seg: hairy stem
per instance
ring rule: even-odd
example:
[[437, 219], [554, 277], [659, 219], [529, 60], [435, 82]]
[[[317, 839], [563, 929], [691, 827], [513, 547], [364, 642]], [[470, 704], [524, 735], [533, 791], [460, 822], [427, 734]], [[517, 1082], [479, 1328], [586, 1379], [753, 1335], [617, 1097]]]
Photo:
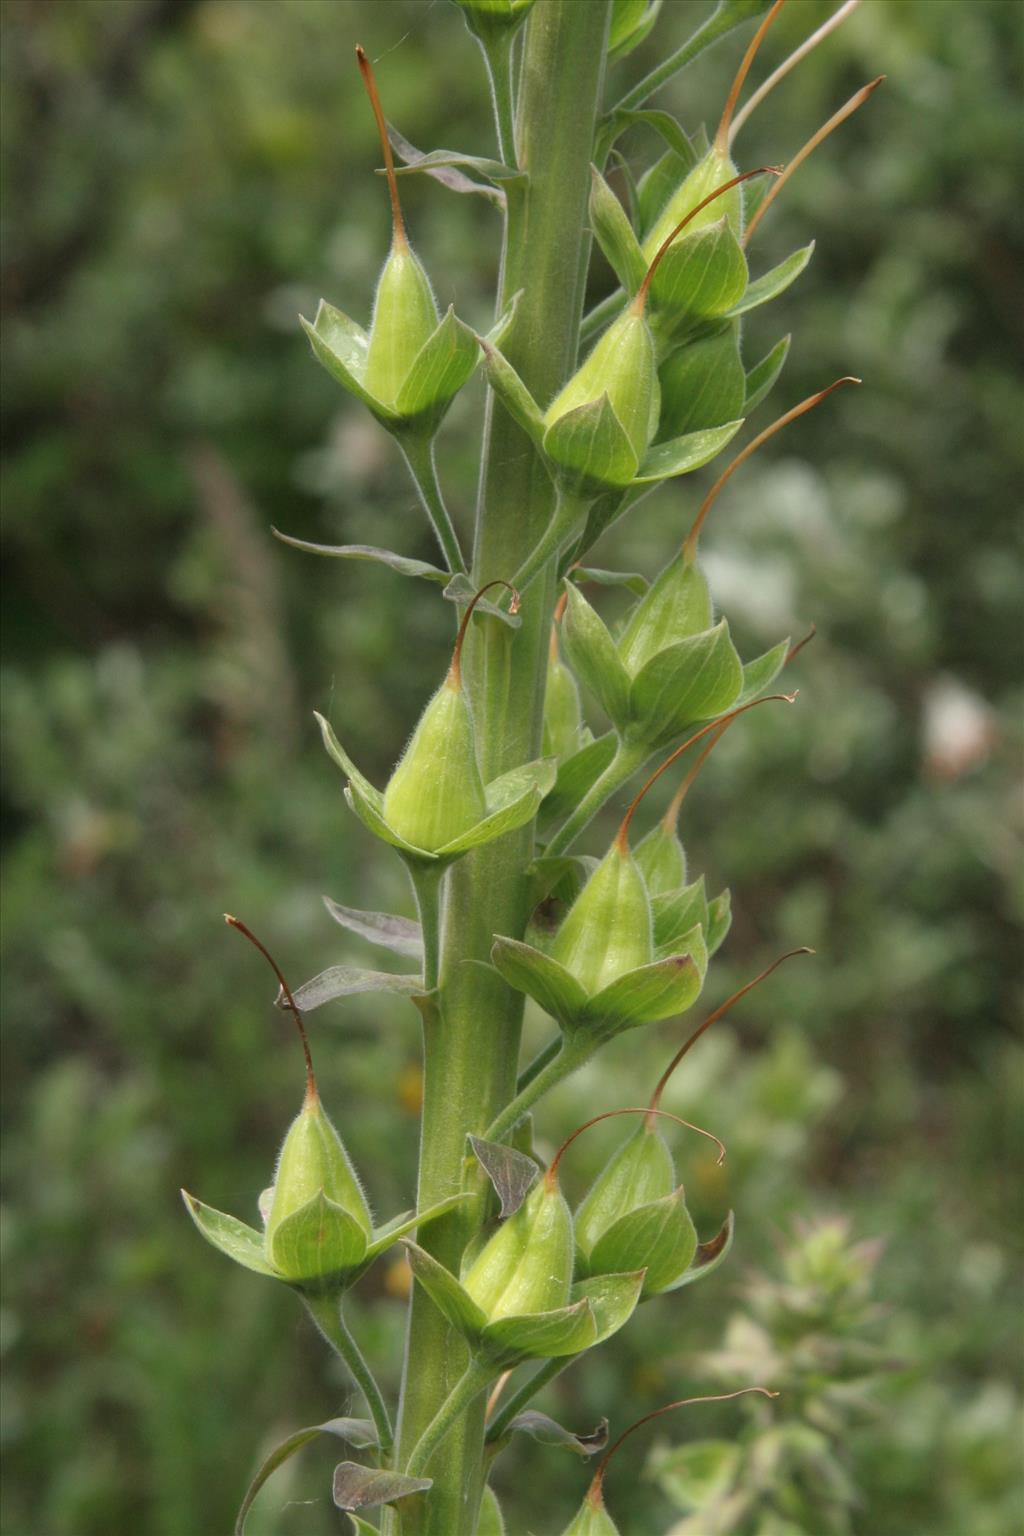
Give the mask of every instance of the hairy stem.
[[558, 1051], [530, 1079], [501, 1111], [486, 1130], [485, 1139], [496, 1142], [508, 1134], [527, 1111], [551, 1089], [581, 1067], [602, 1043], [598, 1038], [591, 1039], [582, 1033], [564, 1038]]
[[474, 1360], [468, 1364], [463, 1374], [413, 1449], [405, 1470], [408, 1476], [420, 1476], [424, 1474], [435, 1452], [463, 1413], [472, 1405], [494, 1379], [495, 1369], [480, 1364]]
[[648, 754], [646, 747], [628, 743], [620, 739], [614, 756], [609, 764], [580, 801], [575, 809], [548, 842], [546, 856], [551, 857], [565, 853], [609, 799], [642, 765]]
[[374, 1376], [344, 1320], [340, 1299], [336, 1294], [303, 1294], [304, 1303], [319, 1331], [344, 1362], [363, 1394], [376, 1429], [382, 1457], [388, 1457], [393, 1449], [394, 1433], [389, 1413], [382, 1394]]
[[444, 499], [437, 473], [433, 440], [417, 436], [402, 438], [400, 446], [436, 536], [449, 570], [455, 573], [465, 573], [466, 565], [458, 538]]

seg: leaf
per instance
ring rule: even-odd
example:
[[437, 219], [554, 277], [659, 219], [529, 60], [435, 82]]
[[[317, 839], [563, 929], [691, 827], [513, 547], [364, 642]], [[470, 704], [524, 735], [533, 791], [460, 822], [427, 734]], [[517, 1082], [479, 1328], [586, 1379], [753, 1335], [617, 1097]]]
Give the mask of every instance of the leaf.
[[644, 1277], [643, 1269], [631, 1272], [590, 1277], [576, 1282], [572, 1288], [573, 1299], [588, 1299], [594, 1313], [597, 1327], [596, 1344], [604, 1342], [628, 1322], [640, 1299]]
[[719, 1267], [725, 1260], [732, 1246], [735, 1222], [734, 1213], [730, 1211], [717, 1235], [707, 1242], [698, 1244], [692, 1264], [678, 1280], [666, 1288], [669, 1291], [677, 1290], [705, 1277]]
[[[424, 154], [413, 151], [414, 158], [406, 160], [403, 166], [396, 168], [396, 174], [428, 173], [438, 169], [455, 168], [472, 171], [484, 179], [497, 183], [522, 179], [523, 173], [517, 169], [495, 160], [458, 151], [441, 148]], [[394, 130], [389, 128], [389, 136], [394, 144], [396, 136]], [[413, 147], [403, 140], [406, 150]]]
[[683, 234], [670, 246], [653, 277], [650, 290], [654, 313], [652, 322], [660, 335], [667, 337], [677, 333], [682, 325], [733, 314], [747, 287], [748, 271], [745, 255], [727, 219], [723, 218], [690, 234]]
[[592, 165], [589, 210], [590, 224], [597, 242], [623, 288], [629, 296], [635, 295], [644, 280], [647, 263], [623, 206], [597, 168]]
[[[444, 591], [443, 596], [460, 607], [464, 607], [476, 597], [477, 590], [471, 581], [465, 574], [460, 572], [450, 577]], [[491, 617], [498, 618], [510, 628], [517, 629], [521, 626], [522, 620], [518, 614], [514, 614], [487, 599], [479, 599], [474, 610], [474, 614], [486, 614]]]
[[423, 952], [422, 931], [419, 923], [401, 916], [350, 908], [323, 895], [322, 899], [329, 913], [339, 925], [374, 944], [409, 958], [421, 960]]
[[318, 723], [326, 751], [347, 776], [351, 784], [357, 787], [363, 797], [380, 813], [384, 797], [365, 778], [343, 749], [328, 721], [318, 712], [314, 711], [314, 717]]
[[540, 815], [545, 827], [560, 821], [573, 811], [578, 803], [609, 765], [615, 755], [617, 740], [614, 732], [610, 731], [586, 745], [559, 765], [554, 787], [542, 804]]
[[[294, 1000], [300, 1011], [308, 1013], [337, 998], [375, 992], [409, 996], [421, 995], [425, 991], [422, 977], [417, 975], [400, 975], [346, 966], [336, 966], [328, 968], [300, 986], [294, 993]], [[287, 1009], [289, 1004], [281, 991], [276, 1000], [279, 1007]]]
[[475, 1156], [490, 1180], [501, 1203], [500, 1216], [503, 1220], [517, 1211], [539, 1175], [538, 1165], [533, 1159], [504, 1144], [490, 1142], [469, 1134], [468, 1140]]
[[600, 1236], [589, 1257], [588, 1266], [595, 1273], [620, 1271], [624, 1264], [643, 1264], [646, 1269], [641, 1293], [644, 1298], [659, 1294], [678, 1279], [691, 1263], [697, 1246], [697, 1234], [679, 1189], [670, 1194], [637, 1207], [619, 1218]]
[[738, 695], [742, 684], [742, 666], [729, 634], [727, 622], [723, 620], [710, 629], [666, 647], [645, 663], [633, 680], [630, 698], [631, 712], [636, 723], [630, 731], [652, 748], [666, 743], [695, 721], [714, 718], [731, 707]]
[[[500, 804], [479, 822], [438, 850], [438, 858], [447, 859], [494, 840], [525, 825], [533, 819], [544, 795], [544, 784], [547, 780], [547, 771], [528, 774], [527, 769], [537, 769], [542, 764], [547, 764], [550, 760], [540, 760], [540, 764], [527, 765], [502, 778], [512, 779], [513, 774], [523, 776], [522, 786], [516, 796]], [[553, 783], [554, 773], [553, 759], [551, 763], [550, 778]], [[511, 785], [499, 793], [511, 792]]]
[[606, 1448], [608, 1440], [608, 1419], [602, 1419], [592, 1432], [581, 1434], [571, 1432], [545, 1414], [533, 1409], [529, 1409], [514, 1417], [508, 1424], [506, 1434], [523, 1433], [542, 1444], [571, 1451], [585, 1459], [601, 1452]]
[[709, 958], [715, 954], [726, 937], [731, 926], [731, 893], [727, 888], [711, 901], [708, 908], [707, 945]]
[[410, 171], [420, 170], [450, 190], [460, 193], [474, 193], [482, 195], [500, 207], [504, 207], [506, 202], [505, 192], [491, 184], [475, 181], [453, 165], [424, 167], [419, 163], [427, 157], [405, 139], [393, 126], [388, 125], [388, 137], [396, 154]]
[[788, 637], [770, 650], [743, 666], [743, 678], [741, 690], [736, 701], [736, 705], [742, 705], [756, 698], [767, 689], [784, 668], [789, 651], [790, 642]]
[[746, 375], [746, 387], [743, 413], [748, 416], [764, 399], [774, 386], [786, 362], [790, 348], [791, 336], [786, 334]]
[[433, 1479], [412, 1477], [392, 1471], [369, 1468], [354, 1462], [342, 1462], [336, 1466], [333, 1479], [333, 1501], [338, 1508], [347, 1511], [391, 1503], [409, 1495], [430, 1490]]
[[375, 1259], [396, 1241], [411, 1231], [428, 1224], [461, 1204], [471, 1197], [461, 1193], [450, 1196], [420, 1212], [415, 1211], [402, 1214], [373, 1232], [365, 1254], [368, 1260]]
[[743, 424], [742, 419], [728, 422], [721, 426], [689, 433], [649, 448], [635, 476], [635, 483], [643, 484], [655, 483], [696, 470], [714, 458], [733, 437]]
[[637, 472], [638, 460], [629, 438], [605, 392], [599, 398], [567, 411], [548, 426], [544, 434], [542, 446], [545, 454], [556, 466], [559, 477], [568, 488], [579, 494], [595, 494], [610, 487], [626, 487]]
[[532, 395], [513, 367], [499, 350], [484, 339], [479, 337], [479, 344], [483, 351], [487, 376], [493, 390], [514, 420], [539, 449], [542, 445], [545, 431], [543, 416]]
[[659, 1020], [684, 1011], [692, 1005], [702, 989], [703, 975], [694, 957], [687, 953], [659, 960], [625, 973], [587, 1002], [581, 1023], [612, 1024], [624, 1029]]
[[342, 1207], [329, 1199], [321, 1189], [311, 1200], [287, 1217], [274, 1230], [269, 1244], [273, 1261], [280, 1274], [292, 1282], [317, 1281], [352, 1270], [362, 1263], [367, 1249], [366, 1235], [357, 1221]]
[[657, 951], [664, 950], [666, 955], [677, 952], [680, 940], [697, 925], [707, 929], [709, 918], [704, 875], [693, 883], [652, 898], [652, 913], [654, 924], [654, 940]]
[[432, 422], [440, 420], [451, 400], [473, 373], [480, 359], [479, 346], [474, 332], [454, 315], [454, 307], [450, 307], [435, 331], [423, 345], [414, 360], [397, 396], [396, 411], [400, 416], [408, 418], [427, 416]]
[[414, 1242], [407, 1238], [402, 1240], [415, 1278], [450, 1324], [472, 1344], [478, 1343], [487, 1324], [487, 1318], [482, 1310], [450, 1271]]
[[258, 1493], [275, 1470], [319, 1435], [331, 1435], [359, 1448], [368, 1448], [377, 1444], [376, 1431], [371, 1421], [351, 1418], [338, 1418], [298, 1430], [273, 1449], [261, 1464], [246, 1493], [236, 1519], [233, 1536], [243, 1536], [247, 1516]]
[[263, 1234], [250, 1227], [236, 1218], [206, 1205], [182, 1189], [182, 1198], [188, 1211], [199, 1231], [210, 1244], [244, 1267], [257, 1273], [279, 1279], [277, 1272], [266, 1258]]
[[648, 578], [637, 572], [621, 572], [589, 567], [574, 566], [568, 578], [580, 585], [593, 583], [604, 586], [624, 586], [638, 596], [643, 596], [649, 586]]
[[302, 551], [326, 557], [371, 562], [381, 564], [404, 576], [416, 577], [443, 584], [450, 580], [450, 573], [429, 563], [380, 548], [364, 545], [326, 545], [299, 539], [272, 527], [270, 532], [282, 543]]
[[629, 718], [630, 678], [621, 660], [611, 635], [603, 621], [574, 583], [566, 582], [567, 605], [561, 628], [561, 638], [565, 656], [576, 676], [594, 696], [615, 725], [623, 727]]
[[502, 1317], [488, 1324], [483, 1333], [480, 1350], [496, 1365], [506, 1366], [526, 1358], [558, 1358], [579, 1353], [595, 1344], [597, 1334], [595, 1315], [587, 1298], [548, 1312]]
[[491, 962], [510, 985], [530, 996], [564, 1028], [572, 1028], [582, 1013], [587, 1001], [585, 992], [575, 977], [558, 962], [534, 947], [517, 940], [499, 935], [495, 937], [491, 952]]
[[727, 313], [728, 318], [739, 316], [776, 298], [790, 286], [808, 265], [814, 250], [814, 241], [794, 253], [761, 277], [750, 283], [741, 297], [734, 301]]
[[554, 785], [557, 771], [557, 761], [551, 757], [534, 760], [506, 772], [485, 786], [485, 799], [489, 812], [495, 812], [517, 803], [523, 793], [529, 790], [538, 790], [542, 795], [548, 793]]

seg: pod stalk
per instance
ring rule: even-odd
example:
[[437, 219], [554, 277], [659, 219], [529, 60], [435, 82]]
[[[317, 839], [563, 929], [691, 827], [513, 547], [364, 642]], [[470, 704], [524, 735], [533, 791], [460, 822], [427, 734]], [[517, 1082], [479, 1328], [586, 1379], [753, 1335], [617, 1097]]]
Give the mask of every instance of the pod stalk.
[[376, 122], [383, 154], [392, 212], [394, 245], [399, 248], [407, 248], [408, 242], [399, 196], [392, 151], [372, 65], [362, 45], [357, 45], [355, 50], [358, 64]]
[[691, 1034], [674, 1056], [659, 1080], [652, 1094], [649, 1107], [649, 1114], [657, 1114], [664, 1089], [680, 1063], [702, 1035], [748, 993], [766, 979], [787, 960], [799, 955], [813, 955], [816, 951], [805, 946], [785, 953], [774, 961], [758, 975], [735, 992], [706, 1018]]
[[732, 476], [752, 454], [787, 425], [815, 407], [834, 391], [847, 383], [860, 384], [862, 379], [852, 376], [844, 376], [823, 390], [807, 398], [768, 426], [745, 446], [733, 459], [715, 482], [703, 500], [683, 546], [684, 558], [691, 561], [695, 558], [697, 545], [703, 525], [718, 495]]
[[563, 1142], [557, 1151], [546, 1173], [545, 1178], [548, 1188], [553, 1189], [557, 1183], [557, 1171], [562, 1157], [576, 1139], [591, 1127], [603, 1121], [624, 1115], [641, 1114], [647, 1119], [652, 1115], [666, 1118], [712, 1141], [718, 1149], [717, 1165], [721, 1165], [726, 1156], [726, 1148], [721, 1139], [712, 1133], [674, 1114], [649, 1105], [644, 1107], [627, 1107], [608, 1111], [594, 1117], [575, 1129]]
[[814, 134], [788, 163], [755, 212], [745, 230], [742, 241], [744, 248], [748, 245], [762, 218], [788, 181], [798, 168], [829, 135], [864, 104], [873, 93], [886, 79], [886, 75], [881, 75], [860, 89]]
[[742, 59], [732, 83], [715, 137], [715, 149], [722, 154], [727, 154], [730, 140], [730, 129], [734, 110], [744, 83], [765, 35], [786, 0], [775, 0], [751, 41]]
[[307, 1075], [306, 1106], [317, 1104], [319, 1097], [308, 1039], [301, 1014], [288, 983], [277, 963], [266, 947], [249, 928], [246, 924], [232, 915], [225, 913], [224, 918], [227, 924], [239, 931], [265, 958], [277, 978], [288, 1008], [292, 1015], [302, 1044]]

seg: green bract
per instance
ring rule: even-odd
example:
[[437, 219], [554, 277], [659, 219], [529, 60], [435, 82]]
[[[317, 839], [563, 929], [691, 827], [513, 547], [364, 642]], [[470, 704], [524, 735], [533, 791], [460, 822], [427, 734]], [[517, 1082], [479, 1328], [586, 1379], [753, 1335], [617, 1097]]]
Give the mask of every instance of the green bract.
[[285, 1137], [272, 1186], [260, 1200], [266, 1226], [261, 1233], [234, 1217], [211, 1208], [183, 1190], [183, 1200], [198, 1229], [209, 1242], [242, 1266], [307, 1291], [348, 1289], [376, 1257], [403, 1235], [450, 1209], [457, 1201], [445, 1200], [426, 1212], [408, 1214], [374, 1230], [366, 1199], [346, 1150], [314, 1091], [307, 1098]]
[[535, 0], [454, 0], [464, 15], [467, 25], [472, 32], [485, 41], [508, 36], [519, 28]]

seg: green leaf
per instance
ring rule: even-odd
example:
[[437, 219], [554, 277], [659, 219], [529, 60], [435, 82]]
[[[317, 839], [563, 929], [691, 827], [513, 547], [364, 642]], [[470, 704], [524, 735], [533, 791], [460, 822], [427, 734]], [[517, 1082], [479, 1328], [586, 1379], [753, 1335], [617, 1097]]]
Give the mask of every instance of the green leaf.
[[791, 336], [786, 334], [746, 375], [746, 388], [743, 409], [744, 415], [749, 415], [765, 398], [774, 386], [786, 362], [790, 348]]
[[727, 313], [729, 318], [739, 316], [776, 298], [790, 286], [808, 265], [814, 250], [814, 241], [794, 253], [761, 277], [750, 283], [745, 292], [733, 302]]
[[589, 1268], [596, 1273], [620, 1270], [624, 1264], [642, 1263], [645, 1267], [642, 1295], [646, 1298], [660, 1293], [677, 1280], [689, 1267], [697, 1248], [697, 1235], [680, 1189], [671, 1194], [638, 1207], [619, 1218], [599, 1238], [588, 1259]]
[[384, 797], [361, 773], [343, 749], [329, 723], [322, 715], [314, 711], [314, 716], [320, 728], [325, 748], [330, 756], [346, 775], [352, 785], [358, 789], [362, 797], [380, 813]]
[[654, 313], [652, 321], [659, 336], [667, 338], [695, 322], [733, 314], [747, 287], [748, 273], [746, 258], [728, 221], [724, 218], [690, 234], [682, 234], [666, 253], [653, 277], [650, 291]]
[[365, 371], [369, 340], [366, 332], [340, 310], [321, 299], [313, 324], [300, 315], [300, 322], [307, 336], [316, 359], [344, 389], [362, 401], [378, 418], [391, 416], [389, 410], [367, 392], [362, 383]]
[[545, 431], [542, 413], [525, 385], [516, 371], [499, 350], [480, 337], [479, 344], [483, 351], [487, 376], [493, 390], [514, 420], [539, 449], [542, 445]]
[[420, 349], [399, 392], [396, 404], [396, 413], [407, 418], [429, 417], [433, 421], [439, 421], [451, 400], [473, 373], [480, 358], [479, 346], [474, 332], [454, 315], [454, 309], [451, 305], [437, 328]]
[[597, 1332], [595, 1316], [588, 1299], [584, 1298], [573, 1304], [547, 1312], [502, 1317], [488, 1324], [484, 1330], [481, 1345], [481, 1352], [496, 1365], [506, 1366], [515, 1361], [530, 1358], [554, 1358], [577, 1354], [594, 1345]]
[[509, 1422], [506, 1433], [525, 1433], [541, 1444], [568, 1450], [585, 1459], [601, 1452], [606, 1448], [608, 1439], [608, 1420], [603, 1418], [593, 1431], [583, 1434], [571, 1432], [545, 1414], [533, 1409], [529, 1409], [515, 1417]]
[[373, 546], [359, 545], [325, 545], [299, 539], [272, 527], [270, 532], [281, 542], [291, 547], [320, 556], [381, 564], [404, 576], [420, 578], [443, 584], [450, 580], [450, 573], [426, 562]]
[[426, 1225], [457, 1207], [471, 1197], [461, 1193], [446, 1198], [430, 1206], [421, 1212], [410, 1212], [397, 1217], [379, 1229], [375, 1229], [366, 1251], [367, 1260], [375, 1259], [396, 1241], [410, 1232]]
[[696, 470], [714, 458], [744, 424], [741, 418], [714, 428], [696, 431], [649, 448], [635, 476], [635, 484], [651, 484]]
[[788, 637], [770, 650], [743, 666], [743, 677], [741, 690], [736, 701], [737, 705], [746, 704], [759, 696], [772, 684], [785, 665], [789, 651], [790, 641]]
[[[300, 1011], [308, 1013], [340, 997], [359, 995], [366, 993], [387, 993], [408, 996], [422, 995], [425, 989], [422, 977], [417, 975], [398, 975], [348, 966], [336, 966], [328, 968], [300, 986], [294, 993], [294, 999]], [[287, 999], [280, 993], [277, 1000], [279, 1007], [288, 1008]]]
[[595, 697], [614, 724], [623, 727], [629, 718], [630, 679], [607, 627], [574, 583], [566, 582], [567, 605], [562, 624], [561, 635], [564, 654], [575, 675]]
[[639, 243], [621, 203], [596, 167], [591, 165], [591, 187], [589, 209], [591, 227], [597, 242], [619, 281], [629, 296], [635, 295], [644, 280], [647, 264]]
[[731, 707], [738, 696], [742, 683], [742, 666], [729, 634], [727, 622], [723, 620], [710, 629], [666, 647], [645, 663], [633, 680], [630, 697], [631, 712], [635, 723], [630, 732], [654, 748], [671, 740], [696, 721], [714, 718]]
[[333, 1482], [333, 1501], [338, 1508], [347, 1511], [393, 1503], [404, 1497], [429, 1490], [433, 1485], [430, 1478], [411, 1477], [392, 1471], [375, 1469], [351, 1462], [342, 1462], [335, 1467]]
[[540, 813], [542, 822], [546, 827], [562, 820], [569, 814], [610, 764], [616, 753], [617, 739], [614, 731], [609, 731], [586, 745], [559, 765], [554, 788], [544, 800]]
[[602, 1343], [623, 1327], [632, 1315], [640, 1299], [644, 1278], [643, 1269], [625, 1273], [614, 1273], [590, 1277], [576, 1282], [572, 1288], [573, 1300], [587, 1299], [595, 1315], [597, 1330], [596, 1344]]
[[702, 989], [703, 974], [692, 954], [682, 954], [665, 958], [625, 973], [588, 1001], [582, 1017], [581, 1023], [612, 1024], [624, 1029], [659, 1020], [684, 1011], [692, 1005]]
[[542, 445], [545, 454], [556, 466], [559, 477], [568, 488], [579, 494], [595, 494], [610, 487], [624, 487], [631, 482], [637, 471], [638, 461], [630, 440], [607, 395], [603, 393], [599, 398], [565, 412], [546, 429]]
[[710, 901], [708, 907], [707, 946], [709, 957], [713, 956], [721, 946], [731, 926], [731, 893], [727, 888]]
[[714, 1238], [705, 1243], [698, 1244], [692, 1264], [678, 1280], [665, 1288], [669, 1291], [674, 1291], [702, 1279], [711, 1273], [723, 1263], [731, 1248], [734, 1235], [734, 1213], [730, 1210], [723, 1225]]
[[502, 1143], [493, 1143], [469, 1134], [468, 1140], [474, 1154], [490, 1181], [500, 1201], [500, 1218], [505, 1219], [517, 1211], [536, 1180], [540, 1171], [538, 1165], [532, 1158]]
[[531, 997], [564, 1028], [571, 1028], [582, 1013], [587, 1001], [585, 992], [575, 977], [558, 962], [534, 947], [517, 940], [499, 935], [495, 937], [490, 960], [509, 985]]
[[339, 925], [374, 944], [409, 958], [421, 960], [423, 952], [422, 933], [420, 923], [395, 915], [349, 908], [324, 895], [322, 899], [329, 913]]
[[[451, 576], [445, 588], [443, 596], [461, 608], [466, 606], [477, 597], [477, 590], [471, 580], [463, 573], [459, 572]], [[500, 620], [510, 628], [517, 629], [521, 627], [522, 622], [521, 615], [510, 613], [507, 607], [502, 607], [485, 598], [477, 601], [474, 611], [475, 615], [485, 614]]]
[[706, 931], [710, 919], [703, 875], [693, 883], [652, 898], [652, 913], [654, 924], [654, 938], [658, 959], [679, 952], [680, 941], [696, 926], [700, 926]]
[[275, 1470], [311, 1441], [321, 1435], [333, 1436], [359, 1448], [368, 1448], [377, 1444], [376, 1431], [371, 1421], [351, 1418], [337, 1418], [296, 1431], [272, 1450], [260, 1466], [247, 1491], [237, 1515], [234, 1530], [235, 1536], [243, 1536], [247, 1516], [258, 1493]]
[[[522, 179], [523, 173], [518, 169], [489, 158], [441, 148], [424, 154], [420, 154], [400, 167], [396, 167], [396, 175], [427, 173], [439, 169], [451, 167], [471, 172], [484, 179], [497, 183]], [[395, 137], [394, 130], [389, 128], [389, 137], [394, 142]], [[402, 140], [406, 149], [412, 148], [406, 141]]]
[[274, 1229], [270, 1245], [273, 1262], [280, 1274], [292, 1282], [314, 1282], [355, 1269], [364, 1259], [367, 1247], [366, 1236], [361, 1226], [345, 1209], [328, 1198], [322, 1191], [286, 1218]]
[[[473, 193], [484, 196], [497, 206], [504, 207], [506, 203], [505, 192], [492, 183], [474, 180], [455, 165], [437, 165], [425, 167], [421, 163], [427, 156], [417, 149], [392, 126], [388, 124], [388, 136], [396, 154], [410, 172], [420, 171], [451, 190], [462, 194]], [[396, 174], [403, 173], [396, 167]]]
[[450, 1324], [472, 1344], [478, 1344], [488, 1320], [483, 1311], [469, 1295], [454, 1275], [417, 1244], [407, 1238], [402, 1240], [415, 1278]]
[[649, 586], [649, 580], [639, 572], [622, 572], [590, 567], [574, 566], [567, 578], [580, 585], [592, 583], [604, 586], [624, 586], [638, 596], [643, 596]]
[[277, 1272], [266, 1258], [263, 1234], [250, 1227], [236, 1218], [206, 1205], [182, 1189], [182, 1198], [188, 1211], [199, 1231], [209, 1243], [240, 1265], [257, 1273], [279, 1279]]
[[551, 790], [555, 782], [557, 771], [557, 761], [551, 757], [534, 760], [508, 771], [485, 785], [485, 799], [489, 812], [496, 812], [518, 802], [524, 792], [537, 789], [543, 796]]

